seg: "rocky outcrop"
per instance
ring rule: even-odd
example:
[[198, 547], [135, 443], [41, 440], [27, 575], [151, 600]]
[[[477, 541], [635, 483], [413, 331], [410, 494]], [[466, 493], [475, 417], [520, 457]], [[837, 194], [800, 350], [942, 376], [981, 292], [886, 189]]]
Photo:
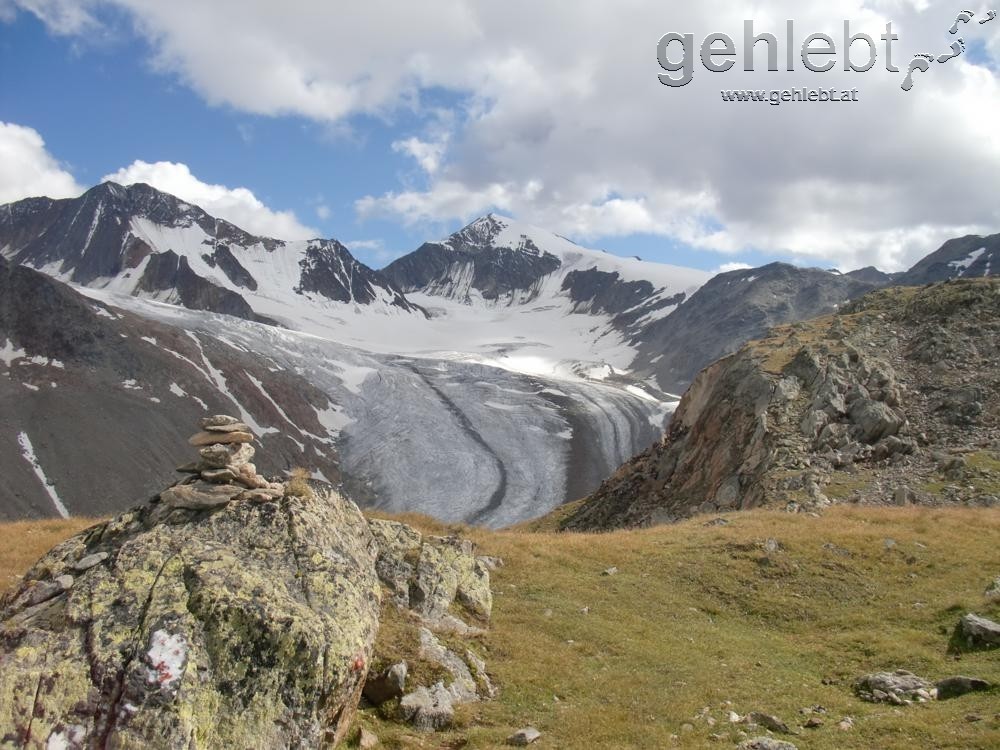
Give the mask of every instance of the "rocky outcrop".
[[[373, 705], [391, 705], [386, 714], [426, 731], [441, 730], [453, 725], [455, 705], [496, 697], [497, 692], [475, 640], [488, 624], [492, 611], [492, 593], [490, 587], [490, 570], [503, 564], [498, 558], [477, 557], [472, 542], [454, 537], [423, 536], [411, 527], [395, 521], [373, 519], [369, 521], [376, 547], [376, 570], [385, 589], [387, 606], [396, 607], [400, 630], [415, 644], [411, 662], [391, 665], [373, 676], [365, 688], [365, 695]], [[440, 678], [406, 686], [408, 666], [423, 674], [439, 675]], [[375, 661], [385, 663], [376, 648]]]
[[336, 744], [345, 735], [359, 699], [378, 627], [380, 592], [375, 567], [376, 544], [359, 509], [328, 490], [298, 498], [261, 479], [249, 468], [245, 426], [230, 418], [214, 417], [202, 423], [208, 434], [238, 439], [203, 446], [198, 472], [145, 504], [62, 543], [37, 563], [0, 607], [0, 737], [17, 747], [313, 747]]
[[379, 550], [376, 563], [379, 576], [398, 605], [412, 610], [428, 621], [439, 623], [449, 616], [453, 604], [457, 604], [469, 615], [481, 622], [488, 622], [492, 611], [492, 595], [490, 587], [489, 561], [475, 557], [473, 542], [455, 537], [422, 537], [415, 529], [398, 522], [374, 519], [369, 522]]
[[924, 289], [896, 289], [874, 293], [834, 315], [781, 328], [703, 370], [682, 399], [663, 441], [625, 464], [562, 523], [569, 529], [605, 529], [674, 521], [695, 514], [744, 509], [765, 505], [812, 512], [840, 499], [881, 504], [935, 503], [1000, 504], [1000, 334], [1000, 279], [949, 282]]

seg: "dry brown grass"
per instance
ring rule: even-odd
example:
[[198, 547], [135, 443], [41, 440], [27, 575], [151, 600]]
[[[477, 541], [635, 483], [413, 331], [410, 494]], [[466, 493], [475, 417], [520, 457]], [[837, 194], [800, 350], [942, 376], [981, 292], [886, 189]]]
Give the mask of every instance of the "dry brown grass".
[[57, 519], [0, 523], [0, 595], [18, 584], [26, 571], [52, 547], [84, 529], [98, 522], [94, 519], [73, 517], [69, 519]]
[[[375, 710], [362, 711], [357, 721], [378, 733], [385, 748], [497, 748], [517, 728], [532, 723], [543, 732], [542, 746], [552, 748], [733, 748], [740, 726], [727, 723], [725, 713], [758, 710], [778, 715], [801, 734], [790, 739], [803, 750], [931, 747], [956, 750], [1000, 748], [1000, 708], [996, 692], [901, 708], [862, 703], [850, 689], [855, 677], [874, 670], [908, 668], [930, 679], [965, 673], [1000, 684], [998, 652], [963, 654], [959, 660], [947, 652], [949, 634], [967, 610], [998, 620], [1000, 604], [985, 602], [983, 589], [1000, 571], [1000, 511], [980, 509], [874, 508], [838, 505], [819, 518], [764, 511], [729, 514], [727, 526], [705, 526], [703, 517], [673, 526], [596, 535], [469, 529], [410, 515], [404, 519], [431, 534], [461, 533], [477, 541], [481, 553], [502, 556], [508, 565], [493, 574], [495, 605], [491, 630], [478, 646], [502, 691], [498, 699], [462, 709], [456, 730], [427, 736], [382, 719]], [[45, 549], [89, 523], [76, 520], [0, 525], [3, 573], [9, 577], [24, 571]], [[412, 652], [411, 622], [388, 617], [382, 643], [398, 634], [397, 657]], [[819, 704], [828, 710], [821, 729], [803, 730], [799, 708]], [[837, 731], [835, 723], [848, 714], [856, 723], [852, 732]], [[695, 718], [707, 706], [716, 724]], [[766, 552], [766, 539], [777, 539], [779, 550]], [[619, 568], [617, 576], [600, 575], [610, 565]]]
[[[902, 709], [859, 702], [850, 689], [856, 676], [880, 669], [908, 668], [931, 679], [967, 673], [1000, 683], [997, 653], [966, 654], [958, 664], [947, 652], [950, 631], [965, 610], [1000, 618], [1000, 606], [986, 604], [982, 590], [1000, 570], [1000, 512], [987, 510], [902, 508], [882, 509], [840, 506], [817, 518], [774, 512], [731, 513], [728, 526], [704, 527], [705, 517], [669, 527], [596, 535], [470, 530], [482, 553], [503, 556], [508, 565], [493, 574], [495, 605], [492, 628], [483, 645], [491, 673], [503, 688], [499, 699], [470, 708], [456, 731], [428, 737], [380, 719], [375, 712], [362, 712], [361, 720], [390, 748], [497, 747], [518, 727], [532, 723], [544, 733], [545, 747], [596, 748], [732, 747], [741, 727], [727, 723], [728, 700], [739, 714], [754, 710], [777, 714], [800, 732], [796, 745], [815, 750], [925, 747], [963, 749], [1000, 747], [1000, 709], [995, 692]], [[821, 730], [801, 730], [800, 708], [819, 704], [828, 708]], [[848, 714], [857, 722], [851, 733], [836, 730], [835, 723]], [[781, 549], [769, 555], [762, 546], [769, 537], [778, 540]], [[693, 718], [707, 706], [717, 724]], [[600, 575], [610, 565], [619, 568], [617, 576]], [[977, 714], [983, 721], [967, 723], [966, 714]]]
[[285, 484], [285, 490], [286, 494], [303, 499], [309, 499], [314, 497], [314, 492], [309, 483], [311, 473], [307, 470], [297, 466], [290, 471], [288, 480]]

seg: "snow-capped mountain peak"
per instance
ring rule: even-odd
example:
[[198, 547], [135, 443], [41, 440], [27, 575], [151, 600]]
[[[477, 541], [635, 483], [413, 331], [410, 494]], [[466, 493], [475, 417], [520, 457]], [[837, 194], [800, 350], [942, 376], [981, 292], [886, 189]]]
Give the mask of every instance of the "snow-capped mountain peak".
[[63, 200], [35, 198], [0, 207], [0, 252], [4, 257], [79, 285], [248, 318], [293, 324], [305, 309], [318, 308], [344, 313], [343, 306], [375, 308], [387, 313], [420, 313], [389, 280], [356, 260], [342, 243], [332, 239], [293, 241], [256, 236], [187, 202], [142, 183], [124, 186], [109, 182], [93, 187], [78, 198]]
[[[384, 271], [404, 292], [416, 292], [471, 304], [516, 305], [534, 303], [548, 296], [570, 304], [576, 312], [590, 311], [595, 303], [607, 313], [619, 314], [651, 300], [690, 294], [708, 280], [709, 274], [698, 270], [622, 257], [584, 247], [561, 236], [526, 223], [492, 213], [478, 219], [439, 242], [426, 243], [412, 253], [391, 263]], [[634, 287], [622, 295], [622, 284], [642, 284], [642, 291]], [[608, 299], [609, 293], [618, 299], [613, 303]]]

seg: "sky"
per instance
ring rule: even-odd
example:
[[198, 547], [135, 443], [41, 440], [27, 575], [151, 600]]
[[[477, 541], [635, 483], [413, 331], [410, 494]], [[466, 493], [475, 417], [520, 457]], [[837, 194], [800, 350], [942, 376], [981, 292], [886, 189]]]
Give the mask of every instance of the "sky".
[[[951, 237], [1000, 232], [1000, 20], [983, 7], [924, 0], [681, 3], [667, 0], [580, 0], [572, 4], [541, 0], [330, 3], [304, 0], [0, 0], [0, 204], [35, 195], [69, 198], [102, 181], [147, 182], [258, 234], [282, 238], [335, 237], [376, 268], [493, 210], [610, 252], [710, 270], [782, 260], [819, 267], [904, 269]], [[726, 102], [722, 91], [799, 89], [832, 89], [849, 102]], [[836, 53], [805, 58], [815, 67], [833, 60], [832, 71], [810, 71], [799, 54], [809, 34], [828, 34]], [[705, 58], [716, 67], [732, 59], [729, 71], [709, 71], [699, 54], [710, 34], [727, 34], [734, 54]], [[745, 21], [756, 34], [773, 33], [777, 71], [768, 71], [768, 40], [753, 46], [752, 71], [746, 71]], [[930, 55], [908, 91], [901, 86], [916, 54]], [[867, 34], [873, 43], [857, 38], [845, 55], [844, 20], [851, 35]], [[890, 22], [896, 41], [881, 40]], [[962, 9], [974, 15], [956, 24]], [[669, 32], [681, 38], [661, 45]]]

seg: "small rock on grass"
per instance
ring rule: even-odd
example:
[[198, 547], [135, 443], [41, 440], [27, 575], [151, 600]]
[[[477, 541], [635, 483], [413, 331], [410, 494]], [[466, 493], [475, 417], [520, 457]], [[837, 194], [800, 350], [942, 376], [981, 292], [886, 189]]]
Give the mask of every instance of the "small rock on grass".
[[506, 741], [507, 745], [514, 746], [526, 746], [532, 744], [541, 737], [541, 733], [535, 728], [530, 726], [521, 729], [508, 737]]
[[991, 648], [1000, 646], [1000, 624], [975, 614], [969, 613], [963, 617], [958, 626], [960, 633], [970, 648]]
[[379, 739], [375, 734], [364, 728], [361, 727], [358, 738], [358, 747], [362, 750], [371, 750], [379, 745]]
[[741, 743], [737, 746], [739, 750], [798, 750], [797, 746], [789, 742], [784, 741], [762, 736], [749, 739]]
[[754, 711], [747, 714], [744, 718], [744, 722], [761, 726], [771, 731], [790, 734], [791, 732], [787, 725], [778, 717], [760, 712]]
[[1000, 602], [1000, 576], [997, 576], [986, 589], [984, 595], [988, 602]]

